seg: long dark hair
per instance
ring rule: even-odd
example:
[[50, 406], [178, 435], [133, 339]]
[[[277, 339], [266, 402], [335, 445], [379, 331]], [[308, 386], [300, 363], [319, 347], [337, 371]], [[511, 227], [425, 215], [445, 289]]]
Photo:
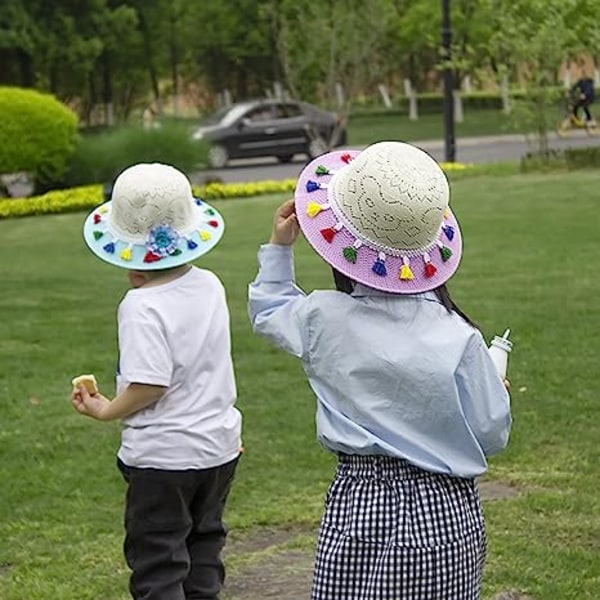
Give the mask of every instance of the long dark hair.
[[[453, 301], [447, 288], [446, 284], [443, 284], [433, 290], [440, 303], [445, 307], [448, 312], [455, 312], [468, 323], [475, 328], [479, 329], [478, 325], [470, 319], [468, 315], [462, 311], [458, 305]], [[338, 291], [348, 294], [353, 292], [356, 282], [350, 278], [336, 270], [334, 267], [332, 270], [335, 286]]]

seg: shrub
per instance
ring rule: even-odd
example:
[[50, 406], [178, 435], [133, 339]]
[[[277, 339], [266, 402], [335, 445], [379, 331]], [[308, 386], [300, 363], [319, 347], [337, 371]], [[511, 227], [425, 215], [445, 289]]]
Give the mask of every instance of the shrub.
[[78, 137], [76, 114], [52, 96], [32, 90], [13, 87], [0, 87], [0, 173], [28, 172], [33, 176], [37, 190], [47, 189], [57, 182], [61, 181], [67, 169], [68, 162], [76, 146]]
[[573, 170], [581, 168], [600, 167], [600, 147], [594, 146], [589, 147], [575, 148], [571, 147], [564, 150], [564, 156], [568, 170]]
[[158, 126], [147, 130], [137, 126], [130, 126], [107, 130], [93, 134], [84, 135], [71, 159], [65, 183], [67, 187], [103, 182], [108, 184], [124, 169], [133, 164], [143, 162], [160, 162], [172, 165], [185, 172], [193, 171], [206, 162], [207, 148], [205, 143], [191, 139], [187, 124], [174, 121], [166, 121]]

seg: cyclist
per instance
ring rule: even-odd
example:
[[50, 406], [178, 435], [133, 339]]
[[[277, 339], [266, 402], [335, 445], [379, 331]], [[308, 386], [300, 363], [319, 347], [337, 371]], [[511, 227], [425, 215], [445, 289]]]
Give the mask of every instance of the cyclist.
[[575, 119], [579, 120], [578, 114], [581, 107], [584, 111], [587, 125], [595, 126], [595, 122], [590, 111], [590, 106], [593, 102], [595, 98], [594, 80], [584, 73], [576, 83], [571, 87], [572, 109], [572, 113]]

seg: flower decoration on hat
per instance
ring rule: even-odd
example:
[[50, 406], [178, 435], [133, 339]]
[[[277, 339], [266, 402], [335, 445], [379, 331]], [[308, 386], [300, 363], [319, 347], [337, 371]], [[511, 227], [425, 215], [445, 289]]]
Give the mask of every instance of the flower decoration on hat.
[[168, 225], [161, 225], [150, 229], [146, 246], [148, 253], [156, 257], [155, 261], [174, 253], [178, 248], [181, 238], [179, 234], [175, 229]]

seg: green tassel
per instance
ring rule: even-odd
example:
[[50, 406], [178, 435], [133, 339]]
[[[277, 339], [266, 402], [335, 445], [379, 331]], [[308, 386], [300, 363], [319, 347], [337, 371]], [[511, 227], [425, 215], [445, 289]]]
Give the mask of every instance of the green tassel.
[[330, 172], [328, 168], [323, 165], [319, 165], [316, 167], [315, 174], [318, 175], [326, 175], [330, 174]]
[[343, 255], [348, 262], [356, 263], [357, 257], [357, 249], [352, 246], [348, 246], [343, 249]]
[[207, 209], [203, 212], [205, 212], [205, 214], [211, 215], [211, 216], [215, 214], [215, 211], [212, 209]]
[[441, 257], [443, 262], [445, 262], [451, 257], [453, 253], [452, 253], [451, 249], [446, 246], [441, 246], [440, 251]]
[[177, 256], [183, 253], [182, 252], [179, 248], [177, 248], [172, 252], [171, 251], [170, 256]]
[[97, 230], [93, 232], [93, 235], [95, 240], [99, 240], [104, 234], [103, 232]]

